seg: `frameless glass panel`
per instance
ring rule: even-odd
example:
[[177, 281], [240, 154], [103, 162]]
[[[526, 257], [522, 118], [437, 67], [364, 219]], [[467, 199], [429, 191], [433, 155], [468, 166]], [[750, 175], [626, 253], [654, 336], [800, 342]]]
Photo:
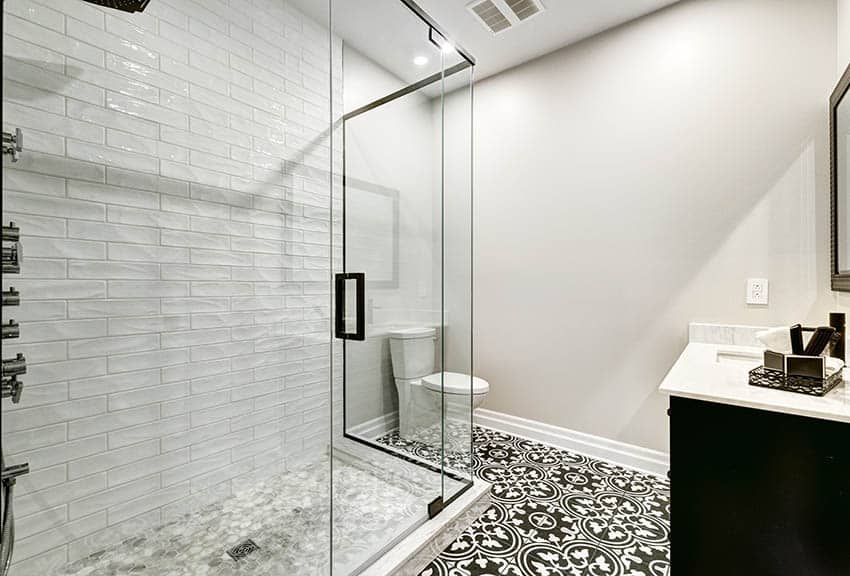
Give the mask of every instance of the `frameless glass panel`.
[[[335, 370], [342, 376], [334, 442], [334, 568], [339, 574], [355, 571], [388, 549], [428, 519], [429, 506], [443, 496], [442, 457], [442, 310], [443, 306], [442, 103], [442, 69], [447, 59], [456, 63], [462, 59], [456, 54], [444, 54], [428, 22], [404, 3], [375, 0], [334, 0], [334, 32], [343, 61], [335, 85], [341, 105], [335, 124], [341, 143], [340, 177], [334, 189], [334, 258], [336, 321]], [[350, 275], [362, 275], [363, 286], [354, 297]], [[357, 313], [357, 299], [362, 299], [362, 312]], [[359, 321], [363, 326], [363, 333], [355, 333]]]
[[443, 381], [443, 413], [444, 417], [443, 458], [444, 472], [448, 480], [444, 486], [444, 498], [447, 502], [472, 481], [471, 453], [472, 447], [472, 408], [482, 401], [486, 392], [484, 381], [476, 379], [473, 387], [472, 336], [472, 207], [472, 91], [473, 69], [469, 67], [461, 70], [447, 69], [444, 81], [442, 151], [443, 173], [443, 266], [444, 270], [442, 340], [444, 366]]
[[[348, 342], [346, 358], [346, 431], [356, 436], [378, 418], [397, 418], [400, 438], [434, 450], [434, 465], [439, 465], [440, 433], [439, 383], [429, 390], [426, 379], [439, 371], [442, 364], [439, 342], [442, 300], [441, 209], [439, 151], [433, 140], [439, 129], [439, 109], [429, 96], [418, 90], [346, 121], [346, 142], [345, 269], [366, 271], [366, 300], [367, 342]], [[388, 222], [374, 222], [379, 217], [388, 218]]]
[[[360, 485], [372, 495], [366, 502], [362, 497], [351, 514], [355, 522], [336, 521], [335, 568], [353, 568], [343, 540], [357, 541], [362, 557], [379, 554], [428, 519], [428, 504], [440, 496], [439, 461], [412, 462], [407, 447], [401, 448], [394, 424], [401, 419], [404, 431], [409, 417], [417, 420], [414, 426], [435, 433], [434, 446], [439, 447], [439, 403], [421, 386], [421, 379], [438, 370], [436, 337], [405, 340], [400, 348], [393, 343], [392, 332], [400, 328], [429, 328], [434, 336], [439, 326], [440, 230], [438, 151], [435, 146], [434, 98], [422, 88], [365, 110], [361, 107], [404, 88], [421, 73], [412, 60], [423, 55], [439, 67], [439, 50], [427, 41], [428, 28], [400, 2], [381, 4], [381, 10], [372, 15], [381, 18], [383, 35], [382, 51], [396, 52], [409, 44], [409, 57], [401, 70], [392, 70], [393, 63], [353, 40], [344, 44], [343, 98], [347, 112], [362, 110], [344, 120], [344, 272], [365, 275], [365, 340], [345, 340], [344, 371], [344, 438], [336, 441], [336, 453], [355, 454]], [[337, 509], [342, 507], [343, 485], [336, 485]], [[401, 415], [399, 403], [415, 403], [414, 409]], [[372, 519], [364, 527], [363, 516]]]

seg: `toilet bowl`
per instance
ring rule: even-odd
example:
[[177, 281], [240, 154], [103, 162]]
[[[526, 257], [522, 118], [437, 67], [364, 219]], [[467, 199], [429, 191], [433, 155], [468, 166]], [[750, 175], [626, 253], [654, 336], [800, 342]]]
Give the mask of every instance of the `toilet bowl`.
[[427, 376], [422, 379], [424, 388], [430, 392], [431, 399], [439, 406], [442, 401], [446, 402], [447, 412], [450, 416], [468, 414], [470, 410], [470, 394], [472, 395], [471, 402], [471, 409], [476, 409], [482, 404], [489, 390], [489, 383], [481, 378], [460, 373], [452, 372], [438, 372]]
[[446, 454], [468, 452], [472, 439], [471, 417], [472, 411], [481, 405], [489, 391], [489, 383], [483, 379], [466, 374], [453, 372], [438, 372], [422, 378], [422, 387], [426, 390], [439, 422], [440, 415], [446, 415], [438, 440], [438, 444]]
[[415, 327], [390, 331], [390, 349], [393, 371], [399, 402], [399, 433], [402, 438], [414, 440], [419, 432], [439, 424], [442, 416], [442, 408], [444, 399], [447, 417], [463, 420], [470, 418], [470, 405], [474, 409], [481, 405], [489, 390], [489, 384], [483, 379], [455, 372], [435, 372], [436, 329], [432, 327]]

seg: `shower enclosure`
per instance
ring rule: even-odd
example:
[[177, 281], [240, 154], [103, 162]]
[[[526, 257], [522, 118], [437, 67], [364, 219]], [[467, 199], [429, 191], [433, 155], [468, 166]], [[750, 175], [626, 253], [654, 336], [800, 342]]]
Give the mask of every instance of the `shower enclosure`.
[[[472, 429], [472, 58], [411, 0], [152, 0], [135, 3], [135, 14], [81, 0], [3, 0], [3, 387], [2, 416], [3, 558], [11, 552], [9, 574], [355, 574], [374, 569], [374, 560], [403, 549], [406, 541], [470, 488]], [[433, 333], [433, 369], [417, 403], [399, 405], [390, 338], [402, 328]], [[445, 372], [467, 375], [470, 394], [446, 393], [441, 384]], [[400, 413], [415, 426], [401, 434]]]

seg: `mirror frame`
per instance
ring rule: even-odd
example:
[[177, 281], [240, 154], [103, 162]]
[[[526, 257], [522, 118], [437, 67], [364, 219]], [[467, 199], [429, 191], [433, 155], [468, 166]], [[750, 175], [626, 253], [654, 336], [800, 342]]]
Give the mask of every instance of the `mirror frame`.
[[837, 135], [836, 131], [837, 117], [837, 110], [839, 105], [845, 97], [850, 98], [850, 64], [848, 66], [830, 97], [829, 137], [830, 141], [830, 265], [831, 287], [833, 291], [839, 291], [850, 292], [850, 271], [840, 273], [838, 258], [838, 172]]

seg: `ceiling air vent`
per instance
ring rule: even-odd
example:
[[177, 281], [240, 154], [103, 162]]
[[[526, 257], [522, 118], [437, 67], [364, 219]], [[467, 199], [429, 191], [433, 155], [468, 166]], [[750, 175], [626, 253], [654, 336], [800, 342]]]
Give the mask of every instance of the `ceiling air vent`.
[[468, 7], [473, 13], [492, 33], [497, 34], [512, 26], [511, 22], [507, 18], [500, 8], [491, 0], [483, 0], [479, 2], [472, 2]]
[[532, 16], [538, 13], [542, 10], [542, 5], [534, 0], [503, 0], [520, 21], [523, 21]]
[[540, 0], [476, 0], [466, 6], [471, 12], [492, 34], [497, 34], [521, 23], [531, 17], [539, 13], [544, 9]]

